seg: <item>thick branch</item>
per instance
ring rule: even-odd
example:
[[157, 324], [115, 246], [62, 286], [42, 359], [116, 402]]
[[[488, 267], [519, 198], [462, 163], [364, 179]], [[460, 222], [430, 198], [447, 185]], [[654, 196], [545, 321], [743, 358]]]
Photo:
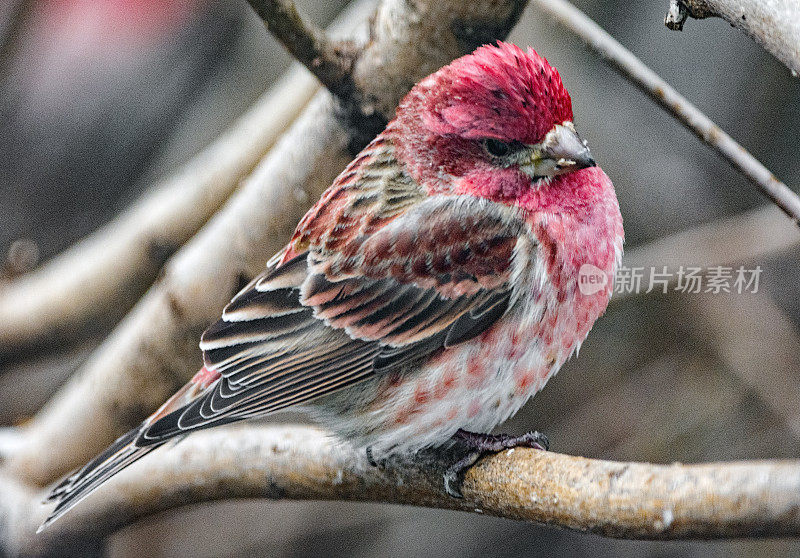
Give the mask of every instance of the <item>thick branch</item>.
[[351, 43], [330, 41], [324, 31], [303, 18], [291, 0], [247, 0], [272, 33], [296, 59], [304, 65], [338, 98], [346, 99], [353, 94], [354, 88], [351, 75], [356, 49]]
[[219, 208], [307, 103], [317, 88], [315, 81], [304, 69], [296, 65], [226, 133], [184, 166], [182, 170], [150, 191], [138, 202], [110, 223], [35, 271], [0, 286], [0, 353], [7, 353], [39, 343], [52, 343], [54, 339], [77, 336], [86, 328], [112, 324], [128, 311], [156, 277], [165, 260], [191, 237]]
[[734, 167], [743, 174], [766, 196], [796, 222], [800, 224], [800, 198], [755, 158], [685, 98], [587, 16], [565, 0], [534, 0], [533, 3], [567, 29], [576, 35], [625, 77], [638, 87], [700, 139], [714, 149]]
[[[297, 221], [352, 157], [350, 150], [351, 130], [345, 130], [329, 94], [320, 93], [244, 184], [213, 219], [170, 260], [161, 279], [93, 355], [81, 372], [26, 426], [21, 446], [5, 451], [6, 466], [28, 481], [40, 485], [85, 462], [121, 433], [131, 428], [161, 403], [202, 364], [196, 342], [203, 329], [217, 318], [223, 306], [238, 289], [241, 278], [255, 275], [290, 236]], [[415, 81], [473, 47], [472, 39], [498, 33], [496, 38], [505, 37], [525, 3], [518, 0], [437, 1], [409, 3], [399, 0], [386, 0], [379, 9], [370, 42], [356, 64], [357, 83], [369, 83], [368, 97], [379, 107], [394, 107]], [[364, 0], [340, 17], [350, 26], [365, 20], [372, 4]]]
[[797, 76], [800, 72], [800, 3], [795, 0], [670, 0], [670, 5], [664, 22], [668, 28], [680, 31], [687, 17], [699, 19], [710, 17], [720, 17], [733, 26], [741, 30], [782, 62]]
[[518, 448], [482, 460], [465, 475], [462, 499], [453, 499], [443, 491], [442, 473], [454, 458], [452, 454], [431, 452], [414, 459], [393, 460], [380, 467], [369, 466], [364, 453], [339, 443], [325, 433], [311, 427], [250, 425], [195, 433], [176, 446], [161, 449], [117, 476], [36, 538], [33, 533], [48, 510], [7, 480], [0, 487], [0, 520], [9, 523], [1, 532], [9, 533], [19, 554], [31, 554], [61, 548], [65, 540], [76, 541], [103, 537], [141, 517], [188, 504], [213, 500], [245, 497], [366, 501], [408, 504], [481, 513], [625, 538], [670, 539], [800, 535], [800, 461], [769, 461], [684, 465], [659, 465], [611, 462]]

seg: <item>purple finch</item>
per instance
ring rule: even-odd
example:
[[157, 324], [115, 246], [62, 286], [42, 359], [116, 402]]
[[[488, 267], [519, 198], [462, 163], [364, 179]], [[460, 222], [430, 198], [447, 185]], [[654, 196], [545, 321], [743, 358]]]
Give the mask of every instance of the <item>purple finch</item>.
[[[537, 444], [537, 436], [519, 439], [481, 435], [515, 413], [579, 347], [595, 321], [606, 309], [623, 244], [622, 220], [613, 186], [575, 131], [570, 97], [555, 69], [531, 49], [526, 52], [511, 44], [482, 47], [419, 82], [400, 104], [394, 120], [353, 160], [300, 222], [290, 243], [268, 263], [266, 271], [237, 294], [201, 339], [204, 367], [154, 414], [54, 489], [50, 498], [58, 503], [47, 523], [59, 517], [105, 480], [172, 438], [197, 430], [292, 408], [303, 408], [339, 437], [380, 457], [445, 444], [454, 437], [477, 448], [495, 450], [518, 443]], [[587, 266], [595, 274], [592, 289], [581, 289], [581, 270]]]

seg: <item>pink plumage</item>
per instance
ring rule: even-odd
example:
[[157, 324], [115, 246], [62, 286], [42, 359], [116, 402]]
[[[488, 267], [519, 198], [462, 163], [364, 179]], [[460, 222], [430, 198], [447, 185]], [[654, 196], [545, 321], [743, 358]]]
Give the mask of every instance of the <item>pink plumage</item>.
[[[384, 456], [448, 443], [455, 435], [463, 444], [481, 440], [480, 449], [506, 447], [516, 440], [469, 433], [488, 431], [518, 410], [578, 348], [607, 305], [623, 242], [622, 220], [611, 181], [596, 164], [574, 128], [571, 101], [557, 71], [534, 51], [499, 42], [457, 60], [418, 83], [400, 104], [395, 119], [348, 166], [299, 223], [290, 242], [226, 308], [220, 320], [205, 331], [201, 343], [205, 365], [191, 381], [141, 425], [54, 489], [51, 499], [58, 503], [48, 522], [53, 521], [109, 477], [172, 438], [199, 429], [293, 408], [305, 409], [343, 441]], [[601, 289], [583, 292], [579, 277], [585, 266], [607, 278]]]
[[541, 141], [554, 124], [573, 120], [570, 96], [563, 85], [559, 73], [532, 49], [525, 52], [515, 45], [499, 42], [497, 47], [487, 46], [480, 47], [471, 55], [458, 59], [440, 71], [428, 90], [424, 89], [425, 81], [421, 83], [420, 96], [409, 96], [400, 106], [405, 107], [409, 100], [422, 99], [421, 108], [426, 127], [440, 135], [452, 134], [471, 139], [494, 138], [504, 140], [517, 140], [524, 143], [534, 144]]

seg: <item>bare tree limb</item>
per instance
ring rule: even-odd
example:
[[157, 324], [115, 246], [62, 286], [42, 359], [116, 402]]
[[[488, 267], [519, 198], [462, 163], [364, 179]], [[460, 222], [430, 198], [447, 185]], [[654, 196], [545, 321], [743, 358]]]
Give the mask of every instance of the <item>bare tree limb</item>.
[[[87, 364], [25, 428], [21, 444], [9, 449], [0, 447], [7, 468], [30, 483], [42, 485], [82, 463], [158, 406], [202, 364], [196, 344], [202, 330], [218, 316], [223, 306], [238, 289], [241, 276], [249, 277], [261, 270], [269, 257], [288, 239], [311, 200], [316, 199], [351, 158], [351, 133], [326, 91], [315, 98], [250, 177], [214, 218], [168, 262], [164, 275], [92, 356]], [[520, 0], [435, 1], [408, 3], [401, 0], [388, 0], [379, 7], [370, 41], [353, 69], [358, 83], [371, 82], [368, 96], [377, 107], [394, 107], [414, 83], [426, 75], [431, 67], [438, 68], [473, 48], [473, 41], [496, 32], [499, 39], [509, 32], [525, 3]], [[372, 4], [362, 0], [339, 18], [350, 26], [365, 20]]]
[[[484, 460], [466, 475], [463, 501], [443, 494], [441, 473], [452, 461], [439, 455], [389, 462], [385, 468], [369, 468], [363, 454], [336, 443], [315, 428], [246, 426], [197, 433], [126, 470], [38, 538], [32, 534], [47, 510], [37, 502], [40, 494], [5, 476], [10, 472], [41, 484], [87, 458], [161, 402], [200, 363], [194, 340], [236, 289], [238, 275], [251, 276], [281, 243], [311, 199], [316, 197], [349, 158], [353, 121], [341, 119], [329, 94], [320, 92], [238, 192], [206, 226], [171, 259], [162, 278], [91, 359], [83, 371], [24, 429], [0, 442], [9, 466], [0, 477], [0, 553], [34, 555], [63, 553], [66, 543], [94, 545], [78, 551], [100, 552], [96, 540], [142, 516], [191, 503], [235, 497], [319, 499], [393, 502], [476, 512], [628, 538], [666, 538], [800, 535], [800, 461], [785, 461], [671, 466], [608, 462], [517, 448]], [[387, 0], [376, 18], [373, 41], [356, 60], [352, 78], [364, 95], [362, 105], [387, 118], [400, 96], [420, 77], [495, 33], [502, 37], [518, 15], [524, 2], [415, 3]]]
[[202, 364], [196, 340], [240, 286], [241, 276], [254, 276], [288, 236], [310, 200], [317, 197], [348, 161], [347, 134], [333, 114], [333, 103], [328, 92], [321, 92], [224, 208], [164, 266], [164, 274], [73, 377], [25, 428], [24, 443], [5, 464], [29, 481], [42, 484], [80, 464], [159, 405]]
[[688, 17], [699, 19], [710, 17], [718, 17], [724, 19], [731, 25], [741, 30], [777, 58], [792, 71], [793, 76], [800, 74], [800, 3], [792, 0], [671, 0], [664, 24], [671, 29], [680, 31]]
[[341, 99], [348, 99], [355, 91], [351, 73], [357, 51], [356, 46], [349, 42], [329, 40], [324, 31], [304, 19], [291, 0], [247, 0], [272, 33], [296, 59], [308, 68], [329, 91]]
[[189, 504], [231, 498], [255, 498], [366, 501], [407, 504], [480, 513], [618, 537], [651, 539], [720, 538], [742, 536], [791, 536], [800, 534], [800, 461], [764, 461], [685, 465], [660, 465], [612, 462], [519, 448], [485, 458], [465, 474], [462, 499], [454, 499], [443, 491], [442, 473], [455, 459], [452, 452], [427, 452], [415, 458], [394, 459], [379, 468], [368, 465], [366, 456], [313, 427], [248, 425], [194, 433], [178, 445], [160, 449], [115, 477], [38, 537], [33, 534], [48, 510], [36, 501], [41, 494], [26, 492], [9, 479], [0, 479], [0, 533], [7, 533], [6, 549], [20, 555], [38, 555], [64, 547], [64, 541], [85, 541], [105, 536], [143, 516]]
[[747, 151], [672, 87], [592, 20], [565, 0], [533, 0], [533, 4], [583, 41], [621, 74], [638, 87], [702, 141], [714, 149], [736, 169], [744, 175], [769, 199], [788, 215], [795, 223], [800, 224], [800, 198]]
[[191, 237], [220, 207], [288, 125], [295, 119], [317, 89], [316, 80], [298, 65], [294, 67], [221, 137], [190, 161], [176, 174], [148, 192], [135, 204], [111, 222], [41, 267], [8, 283], [0, 283], [0, 353], [8, 353], [33, 345], [76, 336], [86, 328], [112, 324], [129, 310], [156, 277], [165, 260]]

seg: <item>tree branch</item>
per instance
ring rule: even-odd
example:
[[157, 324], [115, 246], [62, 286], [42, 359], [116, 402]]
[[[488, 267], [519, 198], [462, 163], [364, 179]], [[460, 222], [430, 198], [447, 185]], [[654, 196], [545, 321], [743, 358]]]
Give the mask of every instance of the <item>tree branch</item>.
[[612, 462], [519, 448], [485, 458], [467, 472], [463, 486], [464, 499], [454, 499], [443, 491], [442, 473], [454, 460], [455, 452], [426, 452], [415, 458], [394, 459], [379, 467], [369, 466], [364, 455], [313, 427], [244, 425], [194, 433], [180, 444], [160, 450], [119, 474], [38, 537], [32, 535], [48, 509], [37, 502], [41, 494], [26, 493], [7, 478], [0, 482], [0, 533], [5, 532], [15, 546], [9, 550], [20, 555], [41, 554], [64, 547], [64, 541], [85, 541], [100, 538], [146, 515], [194, 503], [232, 498], [255, 498], [365, 501], [407, 504], [480, 513], [618, 537], [649, 539], [722, 538], [741, 536], [791, 536], [800, 534], [800, 461], [766, 461], [687, 465], [660, 465]]
[[297, 116], [317, 89], [316, 81], [301, 67], [295, 66], [222, 136], [190, 161], [176, 174], [147, 192], [139, 201], [111, 222], [41, 267], [8, 283], [0, 283], [0, 354], [6, 354], [36, 345], [78, 336], [88, 327], [94, 328], [111, 325], [128, 311], [156, 277], [165, 260], [191, 237], [220, 207], [284, 130]]
[[670, 5], [664, 22], [668, 28], [679, 31], [688, 17], [699, 19], [710, 17], [718, 17], [724, 19], [731, 25], [741, 30], [777, 58], [792, 71], [793, 76], [800, 74], [800, 3], [789, 0], [670, 0]]
[[[30, 483], [44, 484], [82, 463], [157, 407], [202, 364], [197, 346], [199, 335], [218, 315], [239, 286], [241, 278], [254, 276], [289, 237], [311, 200], [317, 199], [352, 157], [350, 149], [353, 132], [337, 110], [328, 93], [320, 92], [250, 177], [213, 219], [168, 262], [163, 276], [90, 358], [85, 367], [25, 426], [21, 444], [0, 450], [7, 468]], [[500, 39], [510, 30], [525, 5], [522, 0], [420, 1], [386, 0], [378, 10], [371, 39], [354, 68], [357, 84], [369, 83], [368, 96], [375, 107], [394, 107], [416, 81], [474, 47], [473, 41], [495, 32]], [[339, 17], [350, 27], [364, 21], [373, 3], [361, 0]]]
[[331, 93], [344, 100], [348, 100], [355, 91], [351, 73], [357, 50], [351, 42], [329, 40], [324, 31], [304, 19], [291, 0], [247, 0], [271, 32], [295, 58], [309, 69]]
[[[43, 484], [75, 467], [151, 412], [203, 364], [196, 340], [241, 285], [242, 277], [254, 276], [291, 233], [294, 225], [302, 215], [310, 198], [316, 199], [348, 161], [347, 135], [333, 112], [333, 104], [328, 92], [318, 93], [301, 116], [218, 214], [168, 262], [161, 277], [83, 366], [25, 428], [24, 442], [4, 464], [33, 484]], [[5, 449], [0, 444], [0, 457]]]
[[800, 224], [800, 198], [747, 151], [672, 87], [592, 20], [565, 0], [532, 0], [534, 4], [568, 30], [577, 36], [627, 79], [641, 89], [666, 111], [673, 116], [702, 141], [714, 149], [735, 168], [749, 179], [763, 194], [785, 212], [795, 223]]
[[[196, 502], [236, 497], [258, 497], [393, 502], [478, 512], [628, 538], [665, 538], [800, 535], [800, 461], [787, 461], [667, 466], [608, 462], [517, 448], [483, 460], [466, 475], [463, 501], [443, 494], [441, 473], [453, 460], [434, 454], [391, 462], [384, 468], [369, 468], [362, 452], [353, 452], [314, 428], [243, 426], [196, 433], [175, 447], [163, 449], [121, 473], [37, 539], [32, 534], [47, 510], [37, 503], [40, 495], [8, 478], [0, 478], [0, 552], [27, 555], [62, 552], [66, 541], [87, 544], [144, 515]], [[355, 123], [338, 117], [329, 94], [319, 93], [241, 189], [205, 227], [171, 259], [162, 278], [90, 360], [88, 366], [17, 436], [0, 441], [11, 471], [39, 484], [82, 462], [156, 406], [200, 364], [195, 343], [200, 330], [214, 318], [237, 287], [238, 275], [251, 276], [284, 240], [311, 199], [316, 198], [350, 157], [349, 142], [358, 129], [347, 129]], [[525, 2], [408, 2], [386, 0], [375, 19], [373, 39], [356, 60], [352, 76], [366, 106], [386, 119], [403, 93], [421, 77], [491, 36], [504, 36]], [[368, 2], [355, 8], [362, 16]]]

